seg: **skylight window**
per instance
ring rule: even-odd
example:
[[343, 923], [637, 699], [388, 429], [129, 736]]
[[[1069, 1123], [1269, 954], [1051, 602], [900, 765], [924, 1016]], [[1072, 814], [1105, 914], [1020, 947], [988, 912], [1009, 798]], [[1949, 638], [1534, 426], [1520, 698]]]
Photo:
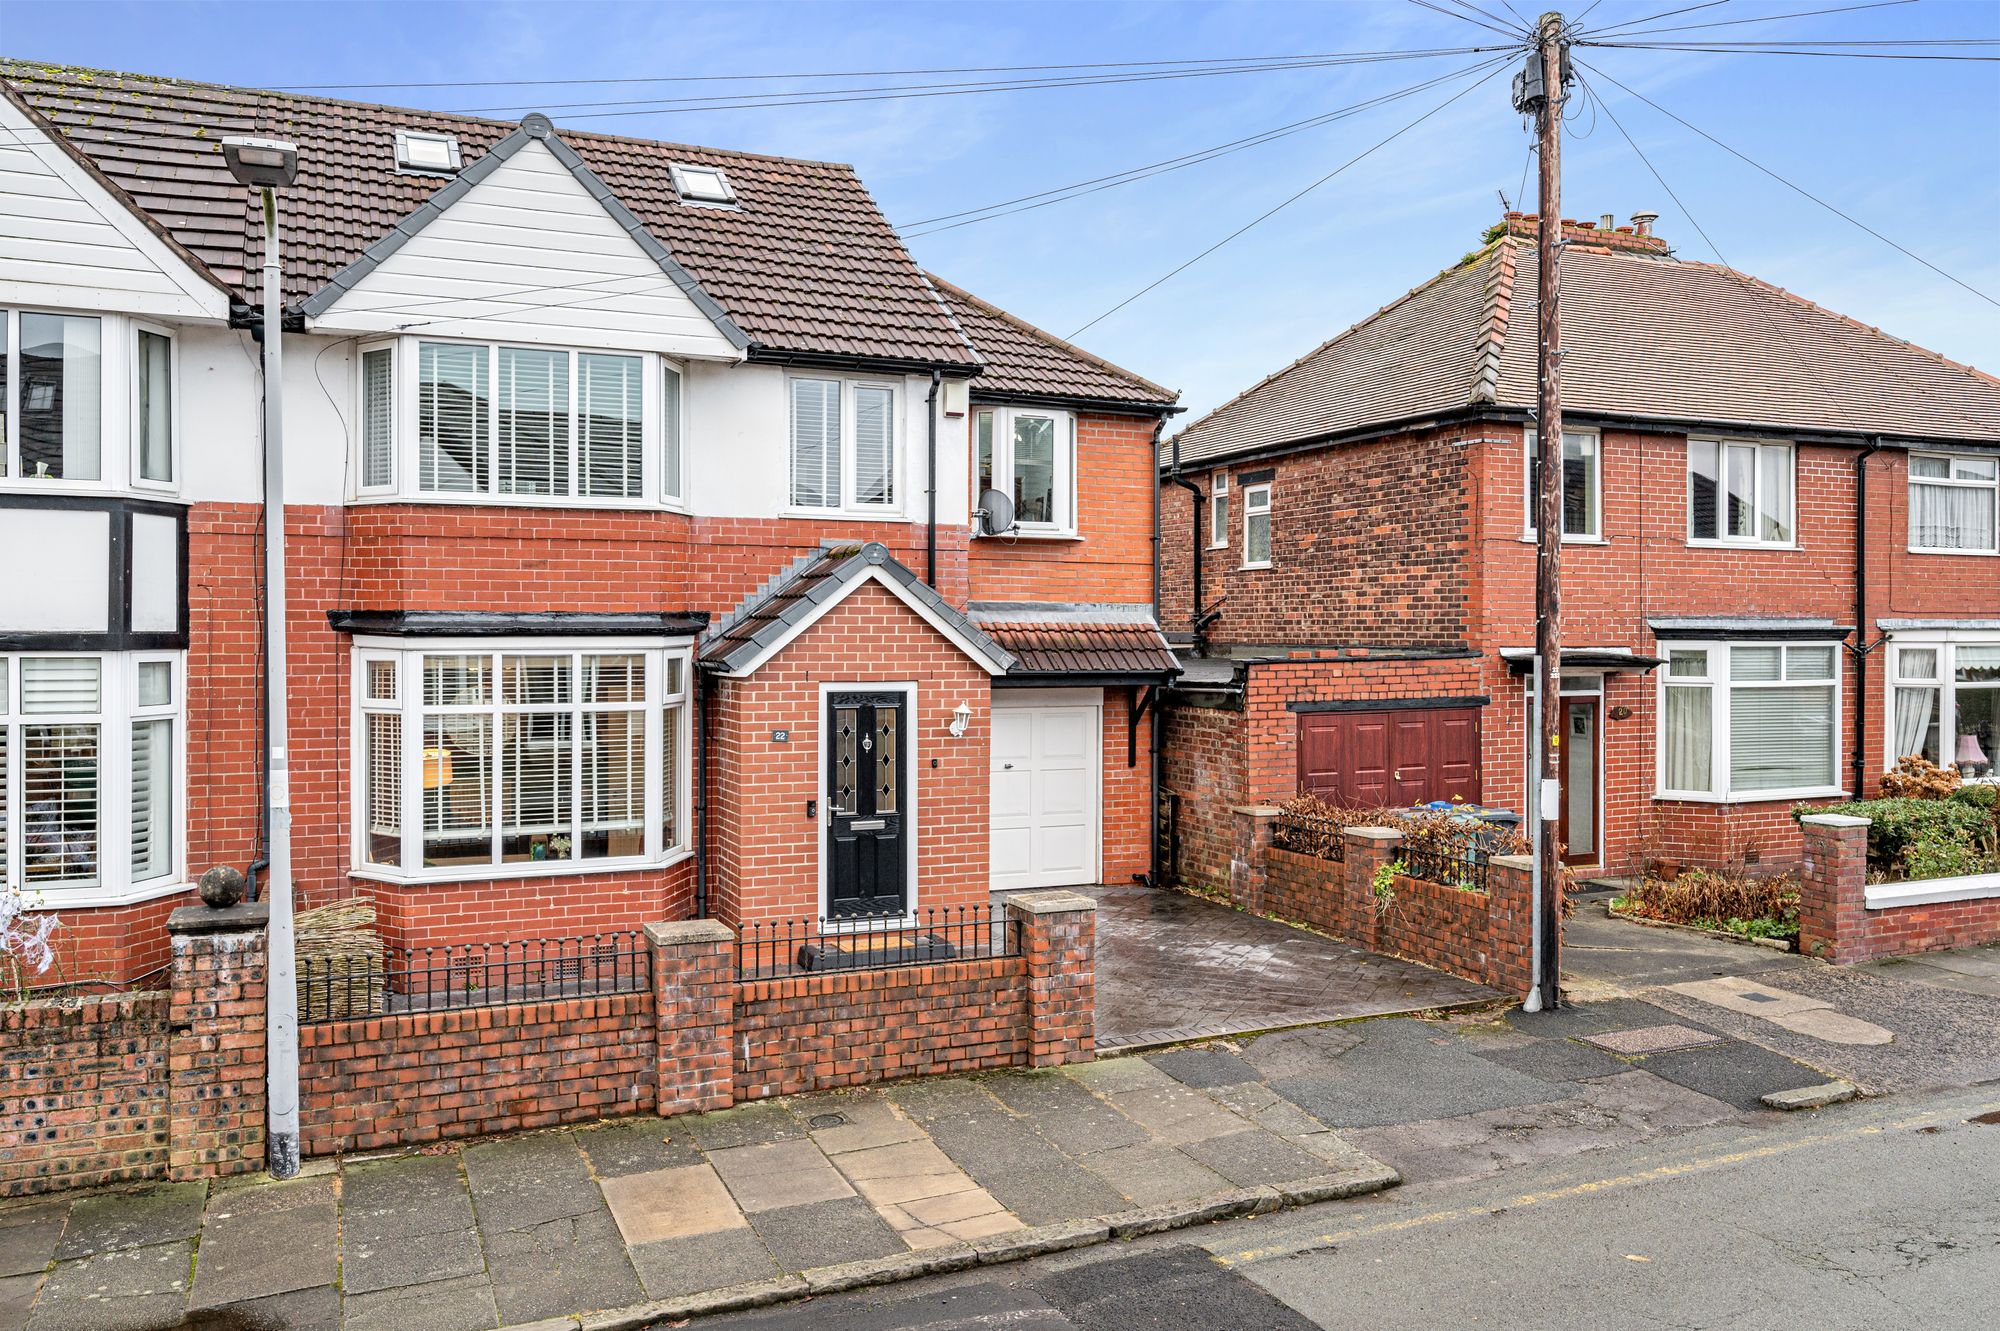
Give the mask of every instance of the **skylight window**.
[[670, 169], [676, 191], [682, 202], [717, 204], [730, 204], [735, 202], [735, 196], [723, 170], [713, 167], [673, 164]]
[[461, 154], [457, 139], [451, 135], [398, 130], [396, 137], [397, 168], [403, 172], [437, 175], [455, 175], [461, 167]]

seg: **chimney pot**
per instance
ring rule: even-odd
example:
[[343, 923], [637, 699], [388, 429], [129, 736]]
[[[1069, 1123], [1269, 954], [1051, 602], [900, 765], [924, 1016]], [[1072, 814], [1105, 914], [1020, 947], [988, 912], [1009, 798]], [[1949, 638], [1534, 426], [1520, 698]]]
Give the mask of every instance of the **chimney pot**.
[[1614, 214], [1601, 214], [1598, 229], [1604, 231], [1610, 231], [1614, 229], [1615, 225], [1615, 221]]
[[1650, 236], [1652, 232], [1652, 224], [1658, 220], [1660, 214], [1652, 211], [1642, 211], [1633, 213], [1631, 220], [1637, 235], [1642, 236]]

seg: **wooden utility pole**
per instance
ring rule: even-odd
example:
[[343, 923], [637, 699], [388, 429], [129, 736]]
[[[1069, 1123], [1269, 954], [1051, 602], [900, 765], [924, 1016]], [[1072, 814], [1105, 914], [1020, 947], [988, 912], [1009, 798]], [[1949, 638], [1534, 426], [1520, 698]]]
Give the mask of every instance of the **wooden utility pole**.
[[1560, 910], [1563, 887], [1560, 837], [1563, 719], [1561, 701], [1561, 568], [1564, 476], [1561, 380], [1562, 355], [1560, 318], [1561, 258], [1560, 146], [1568, 57], [1562, 15], [1552, 11], [1540, 16], [1533, 60], [1540, 61], [1540, 95], [1537, 111], [1539, 205], [1538, 252], [1538, 390], [1536, 420], [1539, 467], [1537, 514], [1536, 642], [1540, 732], [1536, 797], [1540, 816], [1535, 851], [1539, 876], [1539, 971], [1536, 980], [1543, 1009], [1560, 1006]]

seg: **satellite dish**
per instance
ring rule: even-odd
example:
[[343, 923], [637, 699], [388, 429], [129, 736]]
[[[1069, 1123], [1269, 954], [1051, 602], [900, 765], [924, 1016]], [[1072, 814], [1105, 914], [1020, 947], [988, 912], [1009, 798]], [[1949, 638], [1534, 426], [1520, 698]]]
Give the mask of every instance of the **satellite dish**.
[[1011, 530], [1015, 525], [1015, 514], [1014, 503], [1006, 493], [992, 488], [981, 491], [976, 508], [976, 515], [979, 521], [981, 535], [999, 535]]

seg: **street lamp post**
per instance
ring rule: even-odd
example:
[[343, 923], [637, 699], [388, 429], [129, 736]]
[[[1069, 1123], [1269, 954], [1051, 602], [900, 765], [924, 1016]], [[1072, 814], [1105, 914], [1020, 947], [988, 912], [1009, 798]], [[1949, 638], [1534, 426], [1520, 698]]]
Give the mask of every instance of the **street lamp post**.
[[264, 409], [263, 525], [264, 529], [264, 644], [267, 709], [265, 809], [269, 840], [265, 896], [269, 909], [267, 960], [267, 1167], [276, 1178], [292, 1178], [299, 1170], [298, 1024], [288, 761], [286, 578], [283, 461], [282, 297], [276, 191], [297, 179], [297, 146], [278, 140], [232, 137], [222, 139], [223, 154], [234, 179], [260, 193], [265, 228], [262, 306]]

